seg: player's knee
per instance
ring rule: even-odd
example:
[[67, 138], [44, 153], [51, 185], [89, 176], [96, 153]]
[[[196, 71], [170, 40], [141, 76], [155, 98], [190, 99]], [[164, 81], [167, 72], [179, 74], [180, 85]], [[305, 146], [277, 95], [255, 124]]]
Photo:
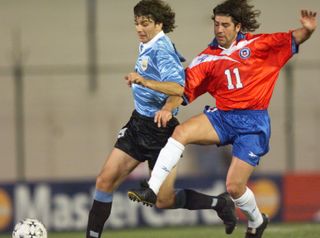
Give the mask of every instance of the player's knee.
[[185, 125], [178, 125], [175, 129], [172, 135], [173, 138], [179, 141], [180, 141], [184, 142], [182, 141], [186, 140], [187, 136], [186, 130], [184, 126]]
[[115, 185], [112, 179], [108, 179], [107, 177], [102, 175], [98, 175], [96, 179], [96, 188], [102, 191], [109, 192], [115, 191], [114, 190]]
[[245, 189], [246, 186], [240, 182], [227, 182], [226, 187], [227, 191], [231, 196], [233, 198], [238, 198], [244, 193]]

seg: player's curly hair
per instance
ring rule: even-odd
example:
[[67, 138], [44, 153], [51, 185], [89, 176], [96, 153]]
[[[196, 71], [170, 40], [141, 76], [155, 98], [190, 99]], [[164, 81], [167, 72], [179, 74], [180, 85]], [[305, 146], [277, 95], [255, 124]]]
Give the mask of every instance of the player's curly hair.
[[176, 26], [175, 25], [175, 14], [171, 8], [168, 4], [161, 0], [141, 0], [134, 8], [134, 16], [137, 17], [144, 16], [149, 17], [156, 23], [162, 23], [163, 25], [163, 29], [164, 33], [167, 33], [173, 31], [173, 30]]
[[244, 32], [252, 32], [259, 28], [260, 25], [255, 18], [259, 16], [261, 12], [258, 10], [253, 10], [254, 6], [253, 5], [249, 5], [247, 0], [227, 0], [222, 3], [216, 6], [213, 10], [213, 14], [212, 19], [214, 20], [216, 15], [231, 16], [232, 20], [235, 25], [236, 25], [240, 23], [241, 25], [241, 31]]

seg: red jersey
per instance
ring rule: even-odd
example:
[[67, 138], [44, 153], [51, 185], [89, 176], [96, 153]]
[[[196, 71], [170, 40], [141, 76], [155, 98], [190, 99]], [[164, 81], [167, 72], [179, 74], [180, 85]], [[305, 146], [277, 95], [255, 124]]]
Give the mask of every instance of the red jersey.
[[298, 49], [292, 37], [292, 32], [286, 33], [262, 34], [253, 35], [248, 33], [246, 34], [239, 33], [236, 41], [229, 49], [225, 49], [218, 46], [216, 39], [202, 52], [193, 60], [186, 70], [186, 84], [184, 93], [188, 103], [191, 102], [199, 96], [207, 92], [211, 94], [216, 100], [216, 107], [221, 110], [245, 109], [252, 110], [260, 110], [267, 109], [273, 92], [274, 87], [280, 71], [284, 65]]

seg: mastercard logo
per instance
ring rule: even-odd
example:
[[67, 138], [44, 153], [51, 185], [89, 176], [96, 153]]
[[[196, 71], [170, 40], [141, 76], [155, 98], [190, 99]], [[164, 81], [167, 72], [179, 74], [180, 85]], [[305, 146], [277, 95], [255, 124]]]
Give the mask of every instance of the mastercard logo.
[[0, 231], [6, 229], [10, 223], [12, 219], [12, 204], [11, 199], [7, 192], [3, 190], [0, 189]]

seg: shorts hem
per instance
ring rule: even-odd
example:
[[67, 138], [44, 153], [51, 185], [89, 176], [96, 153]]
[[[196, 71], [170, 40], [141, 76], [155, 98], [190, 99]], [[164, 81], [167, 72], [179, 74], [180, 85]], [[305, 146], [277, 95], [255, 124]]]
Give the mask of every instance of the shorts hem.
[[247, 159], [241, 158], [243, 157], [236, 154], [233, 154], [234, 157], [236, 157], [241, 160], [249, 164], [254, 167], [257, 167], [259, 164], [259, 162], [261, 158], [260, 157], [258, 161], [257, 162], [257, 163], [251, 161]]
[[208, 117], [210, 116], [205, 112], [204, 113], [210, 122], [210, 123], [214, 129], [217, 134], [219, 138], [220, 143], [218, 144], [217, 145], [217, 146], [221, 146], [225, 145], [225, 143], [222, 138], [223, 138], [222, 134], [220, 132], [217, 128], [215, 124], [215, 121], [210, 118], [212, 117]]
[[135, 160], [137, 160], [137, 161], [142, 163], [143, 162], [145, 161], [142, 161], [136, 158], [136, 156], [131, 153], [128, 151], [127, 151], [124, 149], [116, 145], [113, 147], [116, 148], [120, 150], [125, 153], [131, 157]]

